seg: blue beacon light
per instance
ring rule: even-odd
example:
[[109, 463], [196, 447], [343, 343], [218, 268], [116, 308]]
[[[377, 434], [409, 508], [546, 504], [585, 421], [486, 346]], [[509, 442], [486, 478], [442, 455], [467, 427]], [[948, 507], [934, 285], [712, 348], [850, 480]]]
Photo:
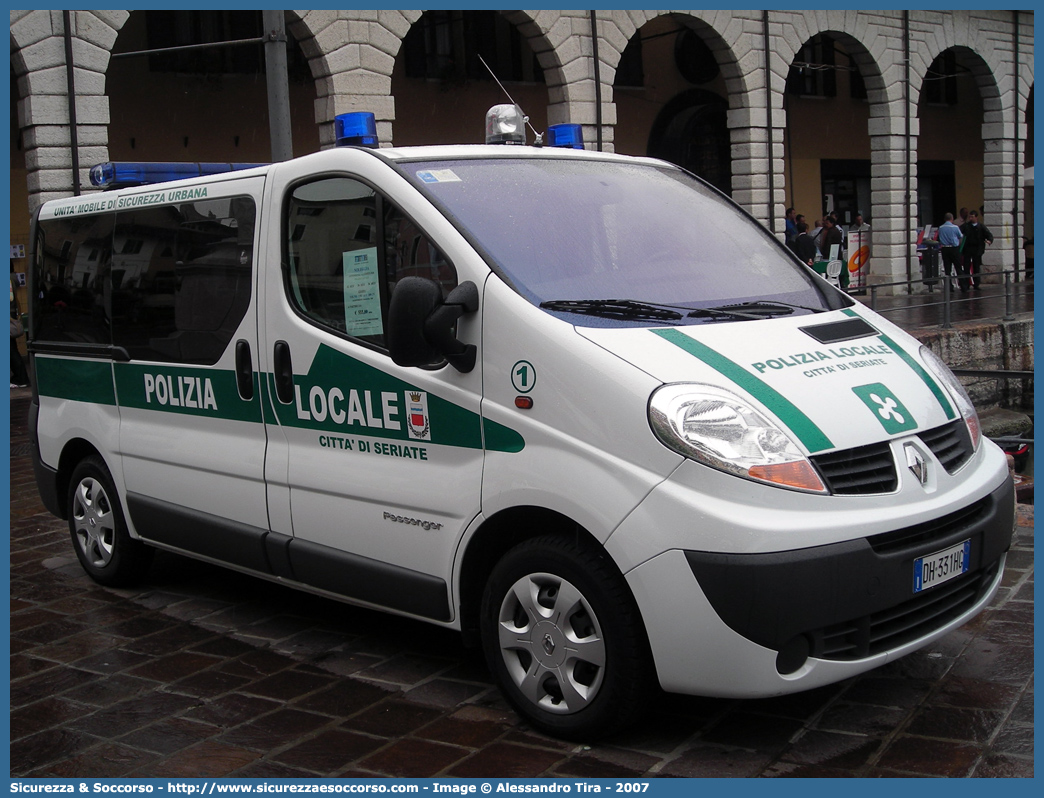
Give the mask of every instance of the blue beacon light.
[[376, 149], [379, 145], [376, 132], [375, 115], [371, 112], [351, 112], [338, 115], [334, 118], [336, 146], [361, 146]]
[[552, 147], [570, 148], [577, 149], [584, 149], [584, 145], [581, 125], [572, 123], [563, 123], [549, 126], [547, 131], [548, 139], [548, 145]]

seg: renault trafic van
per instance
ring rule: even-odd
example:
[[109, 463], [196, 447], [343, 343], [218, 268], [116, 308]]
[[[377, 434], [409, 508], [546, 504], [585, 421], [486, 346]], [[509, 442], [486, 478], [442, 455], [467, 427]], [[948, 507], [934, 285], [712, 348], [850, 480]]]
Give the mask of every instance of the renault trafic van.
[[39, 489], [48, 509], [69, 521], [71, 542], [86, 573], [104, 585], [143, 579], [153, 550], [169, 550], [343, 601], [455, 628], [481, 645], [506, 698], [533, 726], [561, 737], [595, 737], [633, 721], [654, 689], [721, 697], [773, 696], [818, 687], [869, 670], [932, 642], [982, 611], [998, 588], [1013, 529], [1013, 488], [1002, 452], [982, 436], [975, 410], [958, 381], [928, 349], [800, 264], [783, 245], [730, 199], [672, 164], [577, 149], [497, 144], [408, 148], [340, 147], [268, 166], [107, 164], [95, 168], [96, 183], [130, 186], [45, 203], [34, 216], [30, 327], [34, 393], [30, 424]]

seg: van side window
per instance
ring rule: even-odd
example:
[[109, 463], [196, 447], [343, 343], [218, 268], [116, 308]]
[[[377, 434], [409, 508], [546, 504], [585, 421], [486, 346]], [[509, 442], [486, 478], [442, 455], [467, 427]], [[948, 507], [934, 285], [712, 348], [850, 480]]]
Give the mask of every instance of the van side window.
[[114, 343], [125, 348], [133, 359], [211, 365], [220, 358], [247, 311], [251, 293], [255, 204], [249, 196], [191, 202], [119, 213], [115, 221], [112, 272], [112, 316], [114, 320]]
[[34, 265], [33, 338], [40, 341], [99, 344], [111, 344], [109, 271], [111, 267], [113, 215], [61, 217], [39, 222]]
[[286, 286], [289, 299], [302, 315], [323, 327], [378, 349], [385, 349], [385, 320], [394, 285], [404, 276], [420, 276], [437, 281], [445, 294], [457, 284], [456, 271], [430, 239], [396, 206], [364, 183], [343, 176], [315, 181], [295, 187], [288, 202], [284, 230], [286, 245]]

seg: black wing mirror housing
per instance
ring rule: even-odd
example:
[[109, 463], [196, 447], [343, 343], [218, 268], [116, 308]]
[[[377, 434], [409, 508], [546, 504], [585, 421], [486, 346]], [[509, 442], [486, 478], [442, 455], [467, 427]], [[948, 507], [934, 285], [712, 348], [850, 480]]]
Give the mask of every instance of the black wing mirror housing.
[[443, 358], [459, 371], [465, 373], [472, 371], [476, 365], [477, 349], [475, 345], [462, 343], [456, 338], [455, 324], [464, 314], [476, 312], [479, 304], [479, 293], [476, 285], [470, 281], [459, 284], [443, 301], [440, 287], [434, 281], [418, 277], [404, 277], [395, 285], [390, 302], [388, 326], [388, 346], [393, 361], [400, 366], [428, 366]]

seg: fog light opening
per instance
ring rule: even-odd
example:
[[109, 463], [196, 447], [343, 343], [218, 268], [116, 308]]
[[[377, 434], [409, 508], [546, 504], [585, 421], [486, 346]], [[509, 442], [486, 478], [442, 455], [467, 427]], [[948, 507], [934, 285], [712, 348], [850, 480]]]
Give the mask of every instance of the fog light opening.
[[782, 675], [789, 675], [799, 670], [806, 662], [810, 653], [810, 645], [807, 637], [803, 635], [797, 635], [781, 647], [777, 655], [776, 664], [777, 672]]

